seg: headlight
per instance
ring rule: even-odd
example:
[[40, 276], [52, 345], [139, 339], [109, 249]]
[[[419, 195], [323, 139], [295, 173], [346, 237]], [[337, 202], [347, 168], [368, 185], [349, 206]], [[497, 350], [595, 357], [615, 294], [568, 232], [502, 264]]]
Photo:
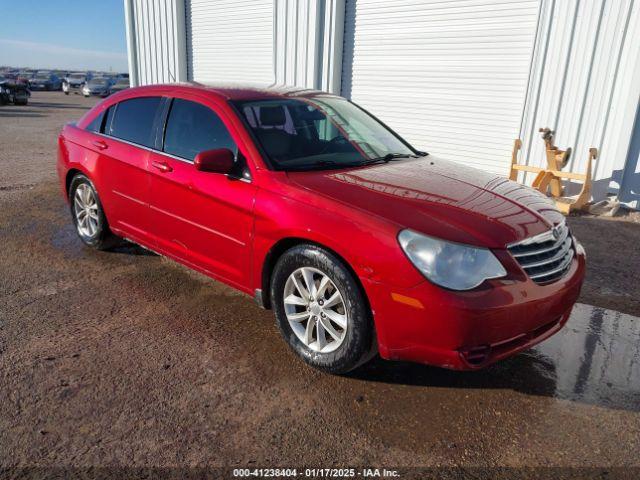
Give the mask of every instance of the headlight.
[[441, 240], [414, 232], [410, 230], [403, 230], [398, 237], [400, 245], [414, 266], [430, 281], [443, 287], [454, 290], [469, 290], [479, 285], [487, 279], [503, 277], [507, 273], [502, 265], [490, 250]]

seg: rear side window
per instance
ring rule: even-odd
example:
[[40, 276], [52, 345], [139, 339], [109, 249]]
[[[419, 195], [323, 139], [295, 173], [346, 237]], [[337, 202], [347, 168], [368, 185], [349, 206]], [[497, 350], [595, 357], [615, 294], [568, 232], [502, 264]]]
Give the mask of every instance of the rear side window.
[[195, 102], [174, 98], [168, 118], [165, 133], [164, 146], [163, 150], [167, 153], [192, 161], [199, 152], [219, 148], [227, 148], [237, 155], [237, 148], [230, 134], [220, 118], [210, 108]]
[[99, 133], [103, 132], [102, 131], [102, 126], [105, 114], [105, 111], [102, 111], [98, 116], [87, 125], [86, 130], [89, 131]]
[[161, 97], [142, 97], [120, 102], [115, 110], [108, 134], [117, 138], [148, 147], [153, 147], [154, 142], [153, 127], [156, 113], [161, 102]]

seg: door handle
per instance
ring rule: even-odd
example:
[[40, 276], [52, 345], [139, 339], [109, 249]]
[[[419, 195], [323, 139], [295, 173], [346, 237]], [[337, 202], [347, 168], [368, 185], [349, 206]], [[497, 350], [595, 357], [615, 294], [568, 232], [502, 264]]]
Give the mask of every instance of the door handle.
[[108, 145], [103, 141], [99, 140], [95, 140], [91, 143], [100, 150], [103, 150], [108, 148]]
[[173, 169], [168, 163], [164, 162], [152, 161], [152, 166], [162, 172], [165, 173], [171, 172]]

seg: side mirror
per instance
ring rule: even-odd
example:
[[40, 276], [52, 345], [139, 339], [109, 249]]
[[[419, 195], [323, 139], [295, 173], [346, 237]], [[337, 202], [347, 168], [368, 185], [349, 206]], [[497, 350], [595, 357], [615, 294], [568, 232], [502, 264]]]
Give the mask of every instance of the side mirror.
[[194, 160], [195, 168], [200, 171], [213, 173], [230, 174], [234, 166], [234, 155], [232, 151], [225, 148], [217, 149], [203, 151], [197, 154]]

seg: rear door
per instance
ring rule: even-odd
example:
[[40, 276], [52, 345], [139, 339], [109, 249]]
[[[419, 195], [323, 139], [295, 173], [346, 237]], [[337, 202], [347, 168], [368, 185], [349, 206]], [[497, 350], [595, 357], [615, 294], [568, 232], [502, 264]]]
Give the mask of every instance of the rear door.
[[[150, 205], [151, 209], [151, 227], [160, 251], [167, 252], [241, 288], [249, 284], [250, 257], [249, 253], [253, 227], [253, 206], [256, 188], [251, 179], [242, 151], [230, 131], [230, 122], [225, 122], [223, 113], [212, 101], [186, 95], [186, 98], [174, 98], [169, 108], [160, 152], [151, 152], [149, 168], [151, 183]], [[217, 148], [228, 148], [235, 154], [237, 165], [237, 177], [195, 170], [193, 160], [198, 152]]]
[[155, 139], [156, 119], [163, 103], [163, 97], [141, 97], [125, 100], [112, 106], [106, 111], [104, 121], [101, 127], [102, 134], [93, 141], [94, 146], [100, 153], [100, 159], [97, 165], [101, 182], [106, 191], [101, 193], [108, 208], [108, 218], [112, 227], [137, 240], [147, 240], [149, 228], [149, 176], [148, 172], [149, 150], [153, 147]]

